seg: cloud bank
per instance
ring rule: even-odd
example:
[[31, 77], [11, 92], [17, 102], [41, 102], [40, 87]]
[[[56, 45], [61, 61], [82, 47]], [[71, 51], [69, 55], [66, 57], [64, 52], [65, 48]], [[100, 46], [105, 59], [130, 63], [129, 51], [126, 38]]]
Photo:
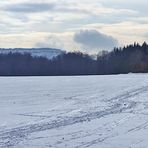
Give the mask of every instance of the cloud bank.
[[148, 28], [148, 11], [147, 7], [148, 3], [146, 0], [129, 0], [131, 1], [123, 0], [0, 0], [0, 37], [1, 41], [0, 43], [0, 47], [25, 47], [48, 46], [48, 47], [52, 46], [57, 47], [62, 46], [61, 48], [72, 50], [79, 49], [90, 49], [96, 51], [100, 49], [111, 49], [119, 43], [119, 47], [120, 46], [132, 43], [135, 41], [141, 43], [148, 40], [147, 32]]
[[75, 33], [74, 37], [74, 41], [82, 45], [83, 48], [88, 49], [93, 49], [91, 50], [95, 49], [97, 50], [100, 49], [107, 50], [111, 49], [116, 46], [118, 45], [118, 41], [114, 38], [105, 34], [103, 34], [95, 30], [82, 30], [79, 32]]
[[14, 12], [18, 13], [16, 12], [25, 13], [32, 13], [41, 12], [50, 11], [48, 10], [52, 11], [54, 9], [55, 5], [54, 3], [18, 3], [20, 4], [9, 5], [8, 4], [4, 10], [10, 12]]

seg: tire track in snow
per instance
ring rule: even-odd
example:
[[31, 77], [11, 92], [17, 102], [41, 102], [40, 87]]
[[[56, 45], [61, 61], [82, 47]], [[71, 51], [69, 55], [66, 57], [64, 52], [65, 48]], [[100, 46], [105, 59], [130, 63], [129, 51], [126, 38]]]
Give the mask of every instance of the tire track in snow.
[[[113, 105], [107, 109], [101, 111], [89, 112], [84, 114], [80, 114], [80, 116], [68, 117], [62, 117], [47, 123], [33, 124], [10, 129], [11, 130], [1, 131], [0, 134], [0, 147], [3, 148], [7, 148], [16, 146], [17, 144], [27, 138], [28, 135], [33, 133], [43, 131], [65, 126], [72, 125], [77, 123], [86, 122], [112, 114], [122, 113], [122, 112], [135, 107], [137, 104], [136, 102], [128, 100], [128, 99], [144, 92], [148, 90], [148, 86], [147, 86], [136, 89], [129, 91], [120, 95], [107, 100], [108, 102], [113, 103]], [[98, 140], [96, 141], [100, 142], [102, 141]]]

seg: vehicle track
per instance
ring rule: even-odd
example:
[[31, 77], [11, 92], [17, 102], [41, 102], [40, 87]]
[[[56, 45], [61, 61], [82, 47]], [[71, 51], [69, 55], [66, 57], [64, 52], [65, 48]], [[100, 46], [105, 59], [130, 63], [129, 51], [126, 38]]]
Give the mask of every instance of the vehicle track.
[[[65, 116], [65, 117], [58, 118], [55, 120], [44, 123], [39, 123], [22, 126], [14, 128], [8, 130], [0, 131], [0, 146], [1, 148], [5, 148], [14, 147], [22, 141], [26, 139], [27, 139], [28, 135], [32, 134], [33, 133], [48, 130], [66, 126], [76, 124], [76, 123], [87, 122], [96, 119], [112, 114], [116, 114], [121, 113], [130, 109], [134, 108], [137, 104], [136, 102], [129, 100], [131, 98], [146, 91], [148, 91], [148, 86], [143, 87], [126, 92], [125, 92], [122, 94], [109, 99], [107, 101], [112, 104], [110, 107], [101, 111], [89, 112], [84, 113], [77, 116], [69, 117]], [[100, 140], [97, 141], [100, 142]]]

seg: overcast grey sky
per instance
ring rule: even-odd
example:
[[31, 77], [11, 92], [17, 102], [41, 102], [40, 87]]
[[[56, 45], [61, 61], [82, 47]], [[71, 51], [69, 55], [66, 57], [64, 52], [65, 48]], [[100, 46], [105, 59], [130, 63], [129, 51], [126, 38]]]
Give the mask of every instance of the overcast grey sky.
[[0, 47], [46, 47], [59, 48], [71, 50], [81, 49], [89, 51], [97, 51], [107, 49], [111, 49], [115, 46], [120, 46], [128, 44], [135, 42], [134, 41], [142, 43], [144, 41], [148, 41], [148, 10], [147, 8], [148, 4], [148, 0], [0, 0]]

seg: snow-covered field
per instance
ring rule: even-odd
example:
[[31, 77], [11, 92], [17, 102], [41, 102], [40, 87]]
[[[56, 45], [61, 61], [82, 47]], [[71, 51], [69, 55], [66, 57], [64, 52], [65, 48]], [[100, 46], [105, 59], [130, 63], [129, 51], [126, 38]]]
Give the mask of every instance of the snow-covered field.
[[57, 148], [84, 148], [88, 147], [93, 148], [148, 148], [148, 74], [130, 74], [128, 75], [97, 76], [57, 77], [1, 77], [0, 80], [0, 148], [50, 148], [48, 147]]

